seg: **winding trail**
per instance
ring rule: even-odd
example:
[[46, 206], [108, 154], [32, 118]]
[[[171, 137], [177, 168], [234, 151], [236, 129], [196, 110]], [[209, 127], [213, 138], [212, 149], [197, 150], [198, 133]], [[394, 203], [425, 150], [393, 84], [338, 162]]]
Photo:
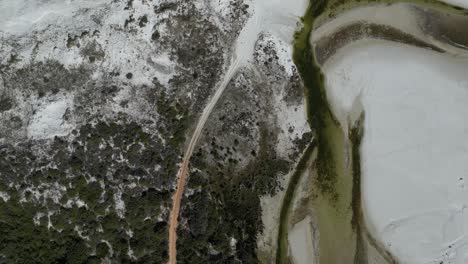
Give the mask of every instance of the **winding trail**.
[[300, 16], [307, 5], [307, 0], [298, 0], [291, 4], [286, 4], [281, 0], [255, 0], [251, 6], [253, 11], [251, 17], [247, 20], [236, 41], [231, 63], [222, 81], [216, 89], [215, 93], [206, 106], [201, 116], [193, 133], [184, 155], [181, 166], [177, 175], [177, 183], [176, 190], [173, 196], [173, 203], [170, 215], [169, 226], [169, 264], [176, 264], [177, 251], [176, 248], [178, 218], [182, 199], [189, 174], [189, 162], [198, 140], [210, 114], [229, 83], [233, 77], [242, 66], [246, 65], [253, 55], [256, 42], [260, 33], [265, 30], [278, 35], [283, 38], [286, 43], [292, 41], [292, 37]]
[[[285, 42], [290, 43], [298, 22], [308, 4], [308, 0], [297, 0], [292, 3], [286, 3], [280, 0], [257, 0], [253, 2], [253, 12], [240, 33], [235, 43], [235, 48], [232, 58], [232, 62], [224, 76], [223, 80], [219, 83], [213, 96], [209, 101], [202, 113], [185, 152], [180, 168], [177, 174], [177, 183], [175, 192], [173, 196], [173, 205], [170, 213], [169, 228], [169, 264], [176, 264], [177, 260], [177, 234], [178, 218], [182, 199], [189, 174], [189, 164], [191, 157], [205, 125], [212, 111], [231, 80], [237, 72], [239, 68], [246, 64], [251, 58], [253, 54], [255, 45], [259, 35], [264, 30], [281, 37]], [[409, 28], [410, 31], [415, 29]]]
[[252, 56], [256, 40], [260, 31], [258, 16], [255, 15], [249, 19], [246, 25], [239, 35], [236, 44], [236, 48], [233, 57], [233, 61], [229, 67], [222, 81], [217, 88], [215, 93], [205, 108], [198, 122], [194, 132], [186, 150], [182, 163], [177, 175], [177, 183], [176, 190], [173, 196], [173, 203], [170, 215], [169, 230], [169, 264], [175, 264], [177, 253], [176, 247], [178, 219], [182, 197], [185, 189], [189, 174], [189, 163], [195, 147], [200, 137], [202, 131], [208, 118], [230, 81], [236, 73], [239, 68]]
[[181, 201], [188, 178], [189, 168], [189, 162], [196, 144], [200, 136], [206, 122], [211, 112], [227, 86], [229, 82], [238, 69], [240, 60], [236, 59], [231, 65], [222, 82], [219, 86], [216, 92], [204, 110], [201, 116], [185, 153], [183, 161], [177, 175], [177, 185], [176, 190], [173, 196], [173, 206], [170, 215], [169, 238], [169, 264], [176, 264], [176, 242], [177, 238], [176, 234]]

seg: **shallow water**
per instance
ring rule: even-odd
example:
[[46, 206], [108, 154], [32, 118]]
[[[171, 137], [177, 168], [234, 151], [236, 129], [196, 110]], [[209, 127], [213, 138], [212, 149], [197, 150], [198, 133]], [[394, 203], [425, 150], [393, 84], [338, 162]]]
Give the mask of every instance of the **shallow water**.
[[[366, 117], [363, 128], [366, 132], [369, 128], [366, 124], [374, 119], [373, 109], [368, 109], [364, 103], [358, 112], [354, 107], [361, 93], [371, 94], [372, 81], [361, 77], [357, 82], [351, 82], [348, 73], [354, 67], [352, 63], [334, 73], [342, 77], [335, 85], [346, 88], [339, 91], [330, 91], [328, 85], [325, 87], [320, 68], [316, 65], [314, 53], [308, 41], [311, 37], [314, 20], [322, 11], [320, 6], [316, 6], [309, 10], [304, 18], [304, 30], [296, 35], [294, 59], [305, 84], [309, 118], [311, 127], [316, 133], [315, 141], [318, 149], [318, 155], [315, 164], [313, 176], [316, 184], [310, 192], [315, 194], [313, 205], [320, 236], [318, 249], [320, 257], [320, 263], [365, 263], [377, 259], [379, 263], [386, 262], [391, 263], [396, 262], [393, 258], [401, 259], [402, 255], [391, 248], [375, 229], [375, 222], [363, 218], [362, 205], [367, 205], [369, 201], [376, 198], [364, 197], [368, 192], [363, 192], [364, 203], [361, 203], [361, 186], [366, 186], [367, 178], [363, 178], [364, 184], [360, 183], [360, 169], [365, 159], [360, 157], [361, 152], [359, 146], [353, 146], [353, 142], [350, 137], [350, 130], [362, 111], [366, 111]], [[423, 41], [409, 34], [395, 30], [377, 26], [372, 37], [406, 43], [411, 45], [443, 52], [442, 45], [435, 46], [430, 42]], [[293, 212], [283, 214], [292, 205], [299, 180], [291, 180], [288, 190], [292, 190], [283, 202], [282, 216], [281, 221], [286, 223]], [[277, 263], [285, 263], [287, 258], [287, 251], [284, 244], [287, 231], [279, 230]], [[400, 58], [411, 58], [409, 54], [402, 56], [394, 54], [390, 60]], [[366, 170], [368, 164], [363, 164], [363, 177], [369, 177]], [[341, 40], [346, 43], [360, 39], [351, 37]], [[373, 137], [364, 131], [364, 148], [367, 144], [366, 138]], [[335, 50], [346, 49], [346, 45], [340, 44]], [[388, 75], [393, 69], [380, 70]], [[324, 64], [333, 54], [320, 61]], [[370, 68], [364, 74], [373, 71], [372, 62]], [[383, 78], [391, 85], [393, 80]], [[328, 76], [329, 68], [324, 68]], [[297, 173], [296, 177], [301, 177], [301, 173]], [[410, 27], [417, 28], [417, 24]], [[381, 200], [381, 204], [386, 204]]]

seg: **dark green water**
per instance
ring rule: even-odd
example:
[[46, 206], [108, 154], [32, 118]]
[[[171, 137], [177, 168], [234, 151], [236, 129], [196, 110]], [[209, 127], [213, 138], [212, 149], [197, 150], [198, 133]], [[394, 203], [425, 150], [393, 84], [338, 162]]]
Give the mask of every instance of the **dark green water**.
[[328, 105], [324, 85], [324, 77], [314, 58], [313, 50], [309, 41], [313, 26], [314, 21], [325, 9], [327, 4], [327, 0], [320, 0], [311, 2], [302, 20], [304, 25], [301, 30], [296, 33], [295, 38], [293, 58], [304, 83], [307, 106], [307, 112], [309, 125], [316, 133], [314, 139], [304, 153], [291, 179], [285, 194], [280, 214], [277, 252], [276, 263], [286, 263], [287, 257], [287, 229], [290, 205], [291, 204], [301, 176], [313, 151], [318, 147], [321, 151], [318, 152], [317, 163], [319, 170], [324, 172], [322, 181], [320, 181], [321, 189], [325, 191], [333, 192], [333, 183], [335, 176], [332, 170], [328, 168], [334, 166], [329, 162], [331, 151], [326, 141], [319, 128], [324, 127], [326, 119], [331, 118], [331, 114]]

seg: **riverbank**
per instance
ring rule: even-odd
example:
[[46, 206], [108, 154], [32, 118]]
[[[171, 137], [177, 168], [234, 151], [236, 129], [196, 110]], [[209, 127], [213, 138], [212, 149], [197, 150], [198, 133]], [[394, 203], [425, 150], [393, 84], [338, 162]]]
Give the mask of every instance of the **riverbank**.
[[322, 65], [339, 49], [352, 42], [362, 39], [379, 39], [406, 44], [436, 51], [442, 53], [448, 53], [458, 56], [466, 56], [466, 48], [468, 41], [468, 32], [459, 29], [468, 26], [468, 19], [463, 12], [453, 7], [434, 2], [419, 1], [409, 2], [385, 1], [386, 4], [373, 3], [368, 6], [358, 6], [348, 10], [344, 10], [336, 17], [332, 19], [322, 20], [320, 24], [314, 27], [314, 33], [309, 40], [314, 44], [317, 62]]
[[[311, 168], [311, 174], [305, 176], [313, 178], [314, 184], [309, 194], [313, 194], [313, 223], [318, 227], [319, 241], [317, 248], [311, 249], [315, 251], [320, 263], [397, 263], [393, 251], [389, 252], [387, 247], [375, 231], [373, 223], [369, 223], [369, 228], [362, 208], [361, 179], [361, 152], [360, 148], [361, 138], [356, 136], [356, 121], [361, 134], [365, 129], [364, 108], [358, 97], [347, 98], [347, 91], [341, 90], [341, 95], [334, 94], [330, 97], [328, 89], [324, 86], [325, 79], [319, 66], [324, 64], [337, 52], [347, 44], [361, 39], [372, 38], [404, 43], [441, 53], [463, 54], [463, 45], [454, 45], [452, 41], [442, 41], [427, 36], [427, 32], [420, 28], [421, 17], [416, 17], [411, 4], [392, 5], [386, 1], [382, 6], [374, 2], [372, 7], [350, 9], [371, 3], [349, 3], [331, 10], [332, 2], [319, 1], [311, 4], [303, 19], [303, 28], [295, 35], [294, 60], [304, 82], [308, 109], [309, 124], [315, 133], [314, 142], [318, 152]], [[305, 168], [298, 167], [292, 177], [281, 209], [278, 239], [277, 263], [297, 261], [298, 249], [291, 248], [295, 241], [288, 245], [288, 238], [305, 239], [297, 237], [297, 228], [304, 227], [304, 222], [309, 216], [300, 215], [291, 208], [303, 198], [303, 194], [297, 194], [297, 189]], [[438, 6], [444, 9], [439, 13], [448, 12], [461, 13], [460, 9], [445, 4], [426, 1], [419, 1], [432, 10]], [[375, 9], [379, 9], [382, 14], [393, 8], [400, 13], [397, 20], [392, 12], [385, 17], [376, 16]], [[341, 98], [348, 108], [344, 108], [336, 98]], [[312, 156], [303, 156], [301, 162], [309, 160]], [[369, 21], [360, 16], [366, 13]], [[381, 23], [387, 20], [392, 27]], [[339, 13], [346, 18], [334, 17]], [[288, 235], [289, 228], [293, 234]], [[342, 82], [344, 88], [347, 82]]]
[[466, 106], [467, 96], [466, 92], [468, 80], [464, 73], [468, 60], [396, 43], [374, 40], [358, 41], [340, 51], [324, 68], [327, 73], [327, 90], [335, 108], [342, 108], [344, 113], [349, 113], [348, 103], [359, 98], [366, 112], [361, 153], [362, 179], [362, 200], [363, 216], [370, 234], [400, 261], [407, 263], [430, 263], [435, 262], [466, 263], [466, 242], [464, 227], [466, 221], [463, 213], [468, 193], [463, 184], [466, 156], [464, 139], [466, 135], [464, 122], [460, 122], [468, 110]]

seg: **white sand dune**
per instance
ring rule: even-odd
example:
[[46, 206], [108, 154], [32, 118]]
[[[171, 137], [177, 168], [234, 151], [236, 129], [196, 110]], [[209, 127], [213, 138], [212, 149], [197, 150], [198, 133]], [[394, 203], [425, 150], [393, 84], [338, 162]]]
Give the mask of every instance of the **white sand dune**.
[[468, 8], [468, 1], [466, 0], [441, 0], [441, 2], [444, 2], [452, 5], [461, 7], [466, 8]]
[[403, 263], [468, 263], [468, 217], [465, 213], [468, 203], [468, 191], [464, 183], [468, 173], [468, 76], [468, 61], [430, 51], [391, 42], [373, 40], [356, 42], [340, 50], [324, 67], [327, 83], [327, 93], [334, 112], [344, 121], [356, 99], [361, 101], [366, 115], [361, 153], [362, 163], [362, 190], [365, 216], [374, 236], [379, 240]]
[[312, 264], [316, 263], [313, 248], [314, 248], [313, 237], [313, 231], [311, 225], [311, 218], [308, 216], [303, 220], [296, 224], [288, 234], [288, 241], [290, 245], [291, 254], [295, 264]]

